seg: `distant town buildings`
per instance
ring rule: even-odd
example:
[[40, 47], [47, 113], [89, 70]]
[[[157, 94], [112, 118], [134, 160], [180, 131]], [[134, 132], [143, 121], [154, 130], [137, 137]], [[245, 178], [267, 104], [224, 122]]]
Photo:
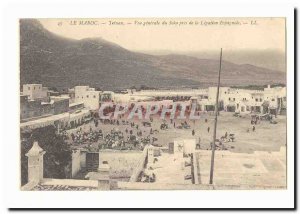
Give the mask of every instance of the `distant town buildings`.
[[[146, 105], [149, 102], [154, 101], [158, 102], [162, 105], [172, 105], [173, 102], [187, 102], [197, 104], [197, 111], [203, 112], [214, 111], [215, 105], [217, 87], [211, 87], [204, 89], [161, 90], [133, 90], [129, 89], [125, 91], [114, 92], [110, 91], [99, 91], [88, 86], [76, 86], [65, 94], [61, 94], [57, 92], [49, 90], [41, 84], [24, 84], [20, 96], [20, 111], [21, 127], [29, 127], [34, 128], [44, 126], [51, 124], [59, 125], [61, 127], [72, 127], [80, 125], [88, 118], [92, 112], [97, 112], [102, 103], [109, 102], [116, 104], [119, 103], [129, 103], [140, 102]], [[274, 115], [286, 113], [286, 87], [271, 87], [269, 85], [263, 90], [253, 90], [225, 87], [220, 87], [219, 110], [230, 112], [246, 113], [258, 113], [262, 114], [269, 113]]]
[[[21, 130], [29, 130], [50, 125], [55, 125], [61, 128], [68, 127], [73, 127], [84, 122], [86, 118], [90, 117], [90, 112], [88, 109], [84, 109], [84, 103], [70, 103], [70, 98], [68, 94], [58, 94], [55, 92], [49, 90], [41, 84], [27, 84], [23, 85], [23, 89], [20, 94], [20, 110]], [[57, 96], [52, 96], [54, 94]]]
[[54, 115], [63, 113], [68, 111], [69, 105], [69, 96], [50, 96], [51, 94], [46, 87], [42, 87], [42, 84], [25, 84], [21, 93], [20, 98], [20, 113], [21, 121], [25, 121], [29, 119], [36, 118], [47, 115]]
[[[249, 113], [263, 113], [280, 114], [284, 114], [286, 110], [286, 87], [275, 87], [271, 88], [269, 84], [264, 90], [250, 90], [227, 87], [221, 87], [219, 96], [219, 109], [230, 112]], [[123, 95], [123, 97], [128, 96], [127, 100], [139, 102], [144, 101], [159, 101], [163, 100], [184, 101], [197, 102], [199, 111], [214, 111], [215, 106], [217, 87], [210, 87], [206, 89], [174, 90], [143, 90]], [[119, 95], [115, 95], [117, 98]]]

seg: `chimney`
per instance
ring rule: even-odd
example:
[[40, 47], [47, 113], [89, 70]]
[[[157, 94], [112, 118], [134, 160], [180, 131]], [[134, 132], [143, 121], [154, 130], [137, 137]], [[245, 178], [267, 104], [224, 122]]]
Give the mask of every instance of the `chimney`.
[[31, 182], [40, 182], [43, 178], [43, 156], [45, 153], [41, 147], [39, 146], [37, 141], [36, 140], [33, 144], [32, 148], [30, 149], [26, 155], [28, 158], [28, 183]]
[[110, 182], [110, 167], [107, 161], [103, 161], [100, 165], [99, 163], [98, 172], [101, 176], [98, 177], [98, 188], [102, 190], [110, 190], [111, 183]]
[[97, 172], [90, 172], [84, 177], [92, 180], [97, 180], [98, 182], [98, 190], [109, 190], [111, 189], [110, 174], [110, 167], [107, 162], [108, 161], [103, 161], [99, 166]]
[[104, 175], [110, 175], [110, 167], [107, 161], [103, 161], [103, 162], [99, 164], [98, 171], [99, 172]]

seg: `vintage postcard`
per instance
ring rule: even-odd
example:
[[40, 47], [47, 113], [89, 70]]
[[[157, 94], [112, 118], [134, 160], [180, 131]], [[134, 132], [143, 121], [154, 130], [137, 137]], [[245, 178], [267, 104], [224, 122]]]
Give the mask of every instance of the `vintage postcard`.
[[286, 19], [273, 17], [234, 17], [230, 18], [200, 17], [174, 18], [101, 18], [85, 19], [75, 18], [19, 19], [20, 50], [20, 185], [22, 191], [117, 191], [132, 190], [254, 190], [287, 189], [287, 116]]

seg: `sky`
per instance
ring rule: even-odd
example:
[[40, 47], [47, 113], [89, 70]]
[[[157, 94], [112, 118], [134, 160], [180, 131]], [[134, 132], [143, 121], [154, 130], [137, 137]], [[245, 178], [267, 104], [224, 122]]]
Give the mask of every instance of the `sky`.
[[221, 48], [229, 50], [275, 50], [285, 52], [285, 18], [156, 18], [147, 19], [137, 18], [130, 19], [39, 19], [45, 28], [54, 33], [68, 38], [79, 39], [95, 37], [99, 37], [117, 44], [127, 49], [134, 51], [149, 51], [166, 50], [171, 52], [194, 51], [203, 51], [218, 50]]

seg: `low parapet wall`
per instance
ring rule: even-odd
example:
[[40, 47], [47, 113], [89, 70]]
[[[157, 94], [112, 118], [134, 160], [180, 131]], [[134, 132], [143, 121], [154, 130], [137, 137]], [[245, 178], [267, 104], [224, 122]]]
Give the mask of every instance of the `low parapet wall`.
[[284, 186], [270, 186], [248, 185], [217, 185], [201, 184], [195, 185], [197, 184], [172, 184], [150, 183], [130, 182], [118, 182], [118, 189], [125, 190], [249, 190], [249, 189], [253, 190], [278, 189], [286, 189], [286, 187]]
[[137, 166], [134, 170], [132, 176], [130, 178], [130, 182], [137, 182], [138, 178], [140, 174], [144, 169], [144, 167], [147, 163], [148, 149], [148, 147], [145, 147], [142, 153], [142, 155], [139, 161]]
[[39, 182], [37, 181], [33, 181], [31, 182], [30, 182], [21, 187], [21, 190], [24, 191], [29, 191], [33, 189], [36, 185], [38, 185]]
[[102, 161], [107, 161], [110, 167], [110, 178], [116, 180], [129, 181], [129, 180], [136, 168], [138, 166], [142, 156], [143, 151], [118, 151], [104, 150], [106, 151], [101, 150], [99, 153], [100, 163], [104, 162]]
[[194, 183], [195, 184], [199, 184], [199, 183], [198, 166], [197, 168], [198, 164], [198, 161], [197, 160], [196, 153], [193, 153], [193, 157], [192, 166], [191, 165], [192, 169], [192, 173], [193, 171], [192, 175], [194, 178], [193, 177]]
[[[221, 150], [216, 152], [216, 156], [217, 155], [224, 157], [233, 157], [231, 156], [239, 157], [243, 157], [247, 156], [251, 157], [258, 156], [270, 156], [274, 155], [281, 156], [285, 156], [286, 154], [286, 148], [285, 146], [281, 146], [279, 151], [270, 151], [272, 152], [266, 151], [255, 151], [252, 153], [240, 153], [234, 152], [227, 150]], [[200, 154], [202, 156], [211, 156], [211, 150], [196, 150], [196, 153]]]
[[42, 185], [65, 185], [77, 187], [83, 186], [84, 187], [92, 187], [97, 188], [98, 186], [98, 181], [96, 180], [85, 180], [67, 179], [44, 179], [39, 183]]

